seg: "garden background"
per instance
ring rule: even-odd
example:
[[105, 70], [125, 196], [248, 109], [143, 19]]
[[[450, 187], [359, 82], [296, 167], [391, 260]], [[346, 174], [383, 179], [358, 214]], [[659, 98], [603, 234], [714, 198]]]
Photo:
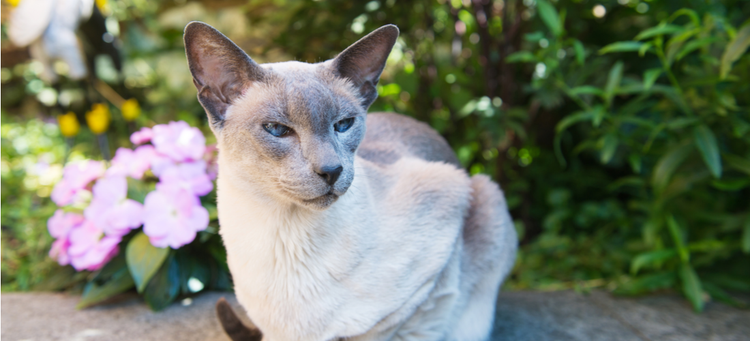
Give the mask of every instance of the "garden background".
[[[668, 289], [683, 293], [697, 311], [710, 299], [747, 307], [734, 293], [750, 291], [750, 59], [750, 2], [741, 0], [524, 0], [350, 1], [238, 0], [196, 1], [97, 0], [93, 20], [80, 26], [77, 33], [88, 62], [89, 76], [81, 80], [71, 79], [71, 66], [58, 62], [46, 66], [32, 59], [28, 48], [14, 46], [8, 39], [9, 17], [19, 0], [2, 1], [2, 291], [61, 290], [90, 293], [116, 282], [120, 286], [91, 299], [89, 304], [133, 287], [133, 266], [125, 267], [124, 250], [101, 270], [89, 272], [61, 266], [47, 255], [53, 241], [46, 224], [57, 208], [50, 198], [54, 185], [62, 178], [64, 163], [112, 157], [118, 147], [132, 147], [129, 136], [141, 128], [181, 120], [204, 132], [208, 144], [215, 143], [187, 67], [182, 40], [183, 26], [195, 19], [217, 27], [259, 63], [292, 60], [319, 62], [330, 58], [369, 31], [391, 22], [402, 31], [378, 86], [380, 96], [369, 111], [396, 111], [429, 123], [449, 141], [468, 172], [489, 174], [503, 186], [521, 243], [517, 264], [505, 290], [604, 289], [629, 296]], [[193, 295], [204, 289], [231, 289], [218, 234], [213, 193], [200, 199], [212, 221], [189, 246], [163, 253], [146, 280], [135, 278], [138, 289], [155, 310], [182, 295]], [[94, 118], [98, 114], [109, 118], [104, 126]], [[124, 241], [140, 240], [134, 230]], [[197, 277], [201, 286], [189, 285]]]

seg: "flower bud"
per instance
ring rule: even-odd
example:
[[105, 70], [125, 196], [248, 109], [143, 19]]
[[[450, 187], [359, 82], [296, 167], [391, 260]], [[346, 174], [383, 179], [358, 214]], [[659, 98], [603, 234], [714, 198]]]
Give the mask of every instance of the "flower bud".
[[126, 121], [132, 121], [136, 119], [141, 113], [141, 109], [138, 102], [136, 98], [132, 98], [125, 101], [122, 105], [121, 110], [123, 117]]
[[110, 121], [110, 113], [108, 108], [105, 104], [101, 103], [93, 104], [91, 111], [86, 113], [86, 120], [89, 127], [94, 134], [101, 134], [107, 131]]
[[77, 135], [80, 129], [80, 125], [74, 112], [67, 112], [66, 114], [58, 116], [58, 121], [61, 132], [63, 136], [68, 137], [72, 137]]

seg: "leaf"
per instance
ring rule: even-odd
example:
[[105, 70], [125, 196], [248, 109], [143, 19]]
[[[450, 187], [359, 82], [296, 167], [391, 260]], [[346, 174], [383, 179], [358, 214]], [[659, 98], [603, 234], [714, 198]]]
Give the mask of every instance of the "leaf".
[[663, 71], [661, 68], [653, 68], [644, 72], [643, 80], [643, 84], [644, 90], [649, 90], [653, 85]]
[[609, 73], [609, 74], [605, 88], [605, 100], [608, 106], [610, 105], [613, 98], [620, 84], [622, 78], [623, 70], [623, 61], [618, 61], [612, 68]]
[[652, 179], [652, 185], [659, 190], [663, 189], [667, 184], [672, 175], [677, 168], [687, 157], [692, 150], [692, 145], [688, 144], [683, 144], [674, 148], [660, 158], [654, 169]]
[[653, 274], [637, 278], [618, 286], [614, 292], [615, 294], [624, 295], [636, 295], [671, 287], [676, 283], [676, 276], [674, 272], [665, 272], [661, 273]]
[[738, 191], [749, 186], [750, 186], [750, 178], [744, 178], [742, 179], [715, 179], [710, 183], [715, 188], [724, 191]]
[[631, 167], [634, 173], [639, 174], [641, 173], [642, 165], [642, 160], [640, 155], [633, 153], [629, 156], [628, 160]]
[[604, 136], [603, 141], [603, 146], [601, 152], [601, 159], [600, 159], [603, 164], [607, 164], [613, 157], [618, 145], [618, 139], [616, 135], [610, 133]]
[[615, 52], [624, 52], [639, 51], [644, 44], [645, 43], [634, 41], [624, 41], [620, 42], [616, 42], [608, 45], [599, 50], [599, 54], [603, 54]]
[[732, 306], [740, 308], [745, 308], [746, 304], [733, 298], [725, 291], [718, 286], [710, 282], [703, 281], [701, 284], [703, 289], [711, 296], [711, 298], [726, 304]]
[[683, 263], [689, 263], [689, 252], [684, 243], [681, 230], [678, 224], [672, 215], [667, 217], [667, 225], [678, 252], [680, 258]]
[[563, 31], [563, 24], [557, 11], [554, 6], [550, 4], [547, 0], [537, 0], [537, 6], [540, 16], [542, 20], [548, 27], [553, 34], [558, 37], [562, 35]]
[[734, 169], [745, 173], [750, 175], [750, 160], [748, 160], [738, 156], [726, 153], [722, 154], [722, 155], [728, 166]]
[[531, 62], [535, 62], [537, 59], [535, 55], [528, 51], [520, 51], [511, 54], [506, 57], [505, 60], [506, 63]]
[[576, 55], [576, 60], [579, 65], [584, 65], [585, 61], [585, 50], [583, 45], [579, 40], [575, 39], [574, 38], [573, 43], [574, 48]]
[[633, 258], [630, 269], [631, 274], [635, 275], [638, 271], [642, 267], [654, 264], [658, 264], [664, 261], [668, 260], [677, 256], [677, 251], [674, 249], [667, 249], [661, 250], [648, 252], [640, 254]]
[[689, 17], [691, 21], [696, 27], [700, 27], [700, 20], [698, 15], [694, 10], [686, 8], [681, 8], [683, 9], [678, 10], [671, 15], [669, 19], [669, 22], [673, 22], [674, 20], [680, 16], [685, 15]]
[[591, 95], [604, 96], [604, 92], [600, 89], [596, 87], [592, 86], [581, 86], [570, 89], [569, 93], [573, 95], [589, 94]]
[[700, 119], [695, 117], [682, 117], [670, 120], [666, 123], [665, 128], [672, 130], [678, 130], [683, 128], [694, 124], [695, 123], [700, 122]]
[[570, 126], [574, 124], [582, 121], [586, 121], [591, 119], [595, 116], [593, 111], [587, 111], [585, 112], [578, 112], [567, 116], [562, 119], [556, 126], [556, 130], [558, 134], [566, 129]]
[[694, 131], [694, 137], [696, 145], [711, 173], [716, 178], [720, 178], [722, 174], [722, 165], [719, 150], [715, 136], [711, 130], [705, 125], [698, 125]]
[[750, 22], [746, 22], [739, 30], [732, 41], [726, 47], [721, 60], [720, 74], [722, 79], [725, 79], [731, 70], [733, 63], [741, 57], [750, 45]]
[[136, 286], [138, 292], [142, 293], [148, 283], [164, 262], [169, 253], [169, 248], [158, 248], [151, 245], [148, 236], [142, 232], [138, 232], [127, 245], [126, 254], [127, 264]]
[[696, 50], [704, 47], [710, 44], [719, 40], [718, 38], [714, 37], [708, 37], [688, 42], [680, 51], [676, 56], [676, 60], [680, 60], [687, 55], [692, 52]]
[[648, 42], [644, 44], [638, 49], [638, 53], [640, 57], [641, 57], [645, 56], [646, 52], [648, 52], [654, 45], [653, 43], [649, 42]]
[[680, 280], [681, 278], [683, 292], [688, 299], [692, 304], [696, 312], [700, 312], [703, 310], [704, 304], [702, 297], [702, 289], [700, 280], [692, 267], [687, 263], [683, 263], [680, 267], [679, 272]]
[[103, 301], [116, 295], [128, 290], [134, 286], [133, 280], [129, 272], [125, 260], [120, 256], [113, 259], [102, 268], [97, 274], [85, 287], [81, 299], [75, 308], [82, 309]]
[[143, 297], [151, 309], [155, 311], [160, 311], [167, 307], [177, 296], [180, 290], [180, 270], [178, 264], [175, 259], [174, 254], [170, 253], [167, 259], [148, 283], [143, 293]]
[[749, 254], [750, 254], [750, 217], [749, 215], [747, 219], [746, 219], [743, 231], [742, 238], [742, 249], [744, 253]]
[[662, 24], [648, 29], [647, 29], [639, 33], [634, 39], [636, 41], [667, 34], [671, 34], [682, 31], [683, 27], [675, 25], [669, 24]]

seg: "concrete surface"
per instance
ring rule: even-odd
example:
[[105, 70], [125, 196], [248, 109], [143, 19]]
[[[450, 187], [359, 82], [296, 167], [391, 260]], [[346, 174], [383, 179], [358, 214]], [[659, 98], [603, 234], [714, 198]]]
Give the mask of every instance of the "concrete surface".
[[[674, 295], [653, 296], [635, 299], [616, 298], [604, 292], [594, 292], [588, 295], [566, 292], [509, 292], [500, 294], [493, 340], [542, 341], [594, 340], [631, 341], [681, 340], [688, 341], [750, 340], [750, 311], [737, 309], [717, 303], [708, 303], [703, 314], [694, 314], [684, 299]], [[120, 302], [79, 311], [74, 310], [79, 297], [49, 293], [4, 293], [0, 298], [2, 302], [2, 339], [6, 341], [35, 340], [106, 340], [110, 341], [131, 340], [205, 340], [228, 341], [214, 315], [213, 305], [219, 297], [225, 296], [236, 309], [240, 309], [233, 295], [224, 293], [206, 293], [193, 298], [190, 306], [179, 302], [159, 313], [152, 312], [135, 296], [122, 297]]]

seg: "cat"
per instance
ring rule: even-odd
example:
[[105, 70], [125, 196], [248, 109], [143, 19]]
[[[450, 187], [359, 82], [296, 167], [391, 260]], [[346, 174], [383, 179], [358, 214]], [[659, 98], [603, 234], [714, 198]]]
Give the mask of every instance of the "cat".
[[331, 60], [314, 64], [293, 61], [259, 65], [229, 39], [206, 23], [192, 22], [185, 27], [184, 40], [189, 69], [219, 147], [217, 191], [219, 221], [237, 298], [258, 330], [244, 327], [226, 302], [216, 305], [222, 324], [241, 338], [278, 341], [297, 340], [487, 340], [491, 332], [498, 289], [513, 265], [518, 241], [501, 189], [485, 175], [468, 176], [446, 141], [426, 124], [395, 113], [366, 113], [377, 96], [376, 86], [400, 30], [394, 25], [383, 26], [356, 42]]

